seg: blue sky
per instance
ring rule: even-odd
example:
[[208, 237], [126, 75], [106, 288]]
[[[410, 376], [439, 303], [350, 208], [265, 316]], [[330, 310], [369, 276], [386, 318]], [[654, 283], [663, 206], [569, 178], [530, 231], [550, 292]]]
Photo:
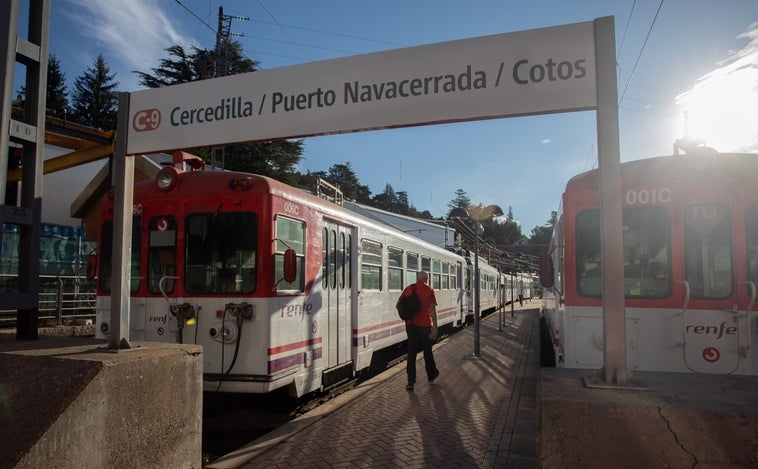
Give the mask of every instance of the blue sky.
[[[61, 64], [70, 92], [75, 79], [102, 53], [119, 83], [120, 92], [140, 90], [134, 70], [148, 72], [166, 57], [165, 48], [173, 44], [213, 49], [220, 5], [226, 15], [244, 16], [250, 19], [232, 19], [231, 30], [247, 55], [266, 69], [405, 47], [587, 21], [606, 16], [615, 17], [621, 158], [626, 161], [672, 153], [674, 141], [684, 136], [684, 114], [691, 131], [719, 151], [758, 151], [758, 3], [754, 0], [608, 0], [463, 1], [441, 0], [323, 0], [239, 0], [223, 2], [207, 0], [57, 0], [51, 3], [50, 50]], [[546, 224], [552, 210], [556, 210], [565, 184], [573, 174], [597, 167], [596, 112], [590, 111], [306, 138], [301, 170], [326, 170], [334, 164], [350, 161], [359, 180], [377, 194], [389, 183], [395, 191], [407, 191], [412, 206], [443, 217], [457, 189], [463, 189], [473, 203], [511, 208], [527, 236], [535, 226]]]

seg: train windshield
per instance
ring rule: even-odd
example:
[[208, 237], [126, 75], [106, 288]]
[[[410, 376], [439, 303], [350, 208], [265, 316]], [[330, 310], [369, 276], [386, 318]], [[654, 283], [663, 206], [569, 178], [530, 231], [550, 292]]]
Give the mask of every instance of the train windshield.
[[[627, 207], [622, 210], [623, 234], [624, 280], [625, 298], [664, 298], [670, 295], [672, 291], [670, 232], [669, 214], [664, 207], [647, 206], [645, 207]], [[577, 287], [580, 295], [590, 297], [600, 297], [602, 292], [600, 217], [600, 210], [588, 210], [578, 214], [576, 220], [576, 245]]]
[[684, 235], [685, 279], [690, 284], [692, 298], [717, 299], [729, 297], [733, 290], [733, 253], [732, 216], [729, 207], [722, 204], [714, 203], [694, 205], [687, 207], [684, 212]]
[[748, 272], [748, 280], [758, 284], [758, 204], [753, 204], [748, 207], [746, 215], [746, 236], [748, 260], [747, 264]]
[[258, 233], [258, 217], [252, 212], [216, 212], [192, 214], [186, 218], [185, 234], [186, 238], [185, 289], [190, 294], [244, 294], [253, 292], [256, 284], [256, 252]]

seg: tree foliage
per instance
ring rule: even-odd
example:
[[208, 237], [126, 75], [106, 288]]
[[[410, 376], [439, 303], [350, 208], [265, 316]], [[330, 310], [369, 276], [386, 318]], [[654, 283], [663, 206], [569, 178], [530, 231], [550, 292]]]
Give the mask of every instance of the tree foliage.
[[[221, 41], [219, 47], [213, 50], [201, 49], [193, 46], [189, 53], [183, 47], [176, 45], [167, 48], [168, 57], [161, 60], [159, 66], [152, 69], [152, 73], [136, 71], [143, 86], [155, 88], [213, 78], [219, 76], [255, 72], [259, 63], [244, 56], [240, 44], [234, 41]], [[305, 143], [301, 140], [293, 141], [280, 140], [225, 146], [220, 152], [210, 148], [195, 149], [194, 152], [217, 165], [223, 163], [226, 169], [254, 173], [268, 176], [289, 184], [300, 185], [302, 178], [297, 174], [296, 167], [302, 157]]]
[[72, 98], [72, 111], [71, 120], [86, 126], [108, 130], [115, 130], [118, 110], [118, 95], [116, 89], [118, 83], [115, 79], [115, 74], [112, 74], [104, 58], [100, 53], [95, 60], [93, 66], [88, 68], [84, 73], [76, 78]]
[[68, 93], [65, 81], [65, 75], [61, 70], [60, 63], [55, 55], [50, 55], [48, 62], [46, 101], [47, 115], [63, 119], [67, 119], [68, 109]]

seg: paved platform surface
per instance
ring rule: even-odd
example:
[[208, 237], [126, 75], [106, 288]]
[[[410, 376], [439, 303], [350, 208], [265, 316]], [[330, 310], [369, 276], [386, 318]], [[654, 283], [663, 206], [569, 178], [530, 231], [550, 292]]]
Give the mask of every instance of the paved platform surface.
[[[548, 468], [758, 468], [758, 376], [729, 376], [676, 373], [631, 372], [636, 389], [630, 391], [630, 386], [586, 387], [597, 370], [540, 369], [539, 361], [539, 334], [538, 303], [536, 299], [501, 315], [496, 313], [482, 319], [480, 331], [480, 357], [473, 357], [474, 330], [472, 326], [435, 346], [435, 354], [441, 374], [434, 384], [418, 381], [414, 392], [407, 392], [404, 364], [236, 451], [208, 465], [208, 469], [233, 468]], [[420, 356], [416, 366], [423, 377], [423, 362]]]
[[535, 437], [535, 394], [539, 368], [538, 301], [534, 300], [517, 306], [512, 317], [509, 305], [504, 313], [493, 313], [480, 321], [479, 356], [474, 355], [475, 332], [473, 325], [436, 345], [434, 353], [441, 376], [433, 383], [426, 383], [421, 354], [417, 363], [418, 381], [413, 392], [406, 391], [405, 364], [396, 365], [393, 369], [248, 445], [210, 464], [207, 468], [356, 468], [530, 468], [536, 466]]

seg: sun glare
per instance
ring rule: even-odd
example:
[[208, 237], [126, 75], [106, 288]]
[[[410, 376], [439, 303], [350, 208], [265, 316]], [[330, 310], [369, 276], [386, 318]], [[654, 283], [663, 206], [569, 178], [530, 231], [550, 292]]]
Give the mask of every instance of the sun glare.
[[681, 135], [700, 142], [719, 151], [758, 151], [758, 82], [758, 24], [754, 24], [749, 31], [739, 37], [748, 37], [749, 43], [743, 49], [733, 54], [712, 72], [698, 80], [690, 90], [677, 97], [677, 103], [683, 106]]

